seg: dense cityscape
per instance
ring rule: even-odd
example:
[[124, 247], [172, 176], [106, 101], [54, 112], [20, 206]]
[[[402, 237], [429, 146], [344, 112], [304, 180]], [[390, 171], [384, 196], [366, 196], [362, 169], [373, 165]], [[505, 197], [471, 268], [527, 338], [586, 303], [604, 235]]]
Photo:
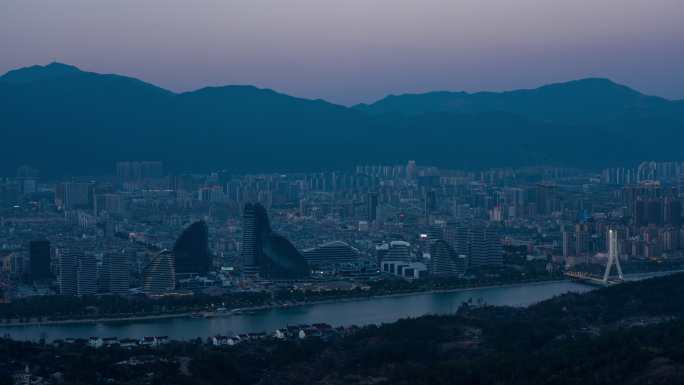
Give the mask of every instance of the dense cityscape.
[[684, 40], [682, 0], [625, 1], [473, 0], [342, 0], [193, 0], [5, 0], [0, 7], [0, 385], [684, 385], [684, 379]]
[[[354, 170], [312, 173], [236, 175], [223, 171], [201, 174], [173, 175], [158, 161], [124, 161], [116, 163], [113, 175], [50, 180], [28, 165], [18, 168], [16, 176], [3, 178], [1, 227], [2, 293], [1, 317], [6, 337], [12, 337], [12, 326], [102, 320], [127, 320], [174, 317], [204, 318], [227, 317], [259, 309], [415, 292], [562, 280], [569, 273], [601, 275], [609, 256], [609, 229], [617, 233], [618, 258], [627, 274], [676, 270], [684, 266], [681, 195], [684, 164], [677, 162], [644, 162], [633, 168], [610, 168], [596, 172], [556, 167], [535, 167], [473, 171], [445, 170], [419, 164], [358, 166]], [[325, 322], [306, 325], [282, 325], [278, 329], [210, 335], [205, 342], [216, 347], [270, 343], [270, 339], [338, 338], [359, 332], [356, 325], [331, 326]], [[120, 347], [155, 348], [176, 340], [171, 336], [150, 335], [137, 338], [95, 335], [54, 340], [55, 346]], [[33, 378], [27, 365], [25, 378]], [[147, 363], [159, 365], [158, 357]]]
[[1, 227], [2, 293], [4, 302], [44, 295], [189, 295], [200, 292], [218, 295], [236, 291], [253, 291], [289, 288], [301, 290], [351, 290], [377, 280], [417, 280], [449, 276], [465, 280], [520, 272], [538, 278], [537, 265], [549, 274], [606, 264], [608, 227], [618, 230], [622, 263], [640, 270], [678, 264], [682, 259], [682, 208], [680, 194], [684, 164], [675, 162], [645, 162], [634, 168], [613, 168], [596, 172], [550, 167], [536, 167], [465, 172], [418, 165], [415, 161], [393, 166], [358, 166], [355, 170], [312, 173], [236, 175], [221, 171], [208, 174], [174, 175], [166, 172], [161, 161], [117, 162], [114, 175], [51, 181], [40, 178], [39, 171], [23, 165], [15, 177], [5, 178], [0, 188], [3, 209]]

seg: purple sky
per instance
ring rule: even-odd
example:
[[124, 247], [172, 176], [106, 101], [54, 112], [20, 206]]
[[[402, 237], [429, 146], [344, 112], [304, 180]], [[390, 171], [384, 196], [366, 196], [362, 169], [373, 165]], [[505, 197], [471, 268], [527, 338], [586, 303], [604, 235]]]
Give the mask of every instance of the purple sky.
[[303, 97], [320, 98], [344, 104], [375, 100], [387, 94], [436, 90], [499, 90], [534, 87], [546, 83], [592, 76], [607, 77], [647, 93], [677, 99], [684, 98], [684, 0], [119, 0], [0, 0], [0, 73], [18, 67], [59, 61], [92, 71], [133, 76], [176, 91], [190, 90], [209, 85], [252, 84]]

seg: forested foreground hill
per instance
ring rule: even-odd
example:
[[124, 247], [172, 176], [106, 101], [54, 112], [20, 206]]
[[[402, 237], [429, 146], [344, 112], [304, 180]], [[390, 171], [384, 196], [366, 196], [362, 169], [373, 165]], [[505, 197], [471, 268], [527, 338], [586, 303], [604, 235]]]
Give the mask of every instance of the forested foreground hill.
[[[0, 344], [0, 362], [5, 372], [30, 364], [34, 372], [46, 378], [59, 371], [67, 383], [252, 384], [601, 384], [684, 384], [684, 274], [678, 274], [597, 290], [583, 295], [567, 294], [524, 309], [486, 306], [482, 307], [462, 306], [456, 315], [420, 317], [378, 327], [366, 327], [348, 336], [326, 341], [314, 338], [291, 342], [271, 340], [240, 344], [234, 347], [218, 348], [199, 342], [174, 343], [155, 349], [88, 348], [73, 345], [56, 347], [3, 340]], [[146, 357], [142, 364], [131, 366], [116, 364], [132, 357]]]

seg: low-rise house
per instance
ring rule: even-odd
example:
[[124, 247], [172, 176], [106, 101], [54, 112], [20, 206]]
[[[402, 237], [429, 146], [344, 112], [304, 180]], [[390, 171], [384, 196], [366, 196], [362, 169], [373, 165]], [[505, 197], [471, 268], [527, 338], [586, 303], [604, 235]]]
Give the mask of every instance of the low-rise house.
[[88, 345], [91, 347], [95, 348], [99, 348], [103, 346], [103, 341], [101, 338], [97, 337], [90, 337], [88, 341]]

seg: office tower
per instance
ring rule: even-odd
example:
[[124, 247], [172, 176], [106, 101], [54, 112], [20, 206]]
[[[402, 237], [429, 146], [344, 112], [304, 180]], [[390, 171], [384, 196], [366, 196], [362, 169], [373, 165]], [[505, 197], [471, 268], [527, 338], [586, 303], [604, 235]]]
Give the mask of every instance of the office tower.
[[164, 250], [156, 255], [144, 269], [143, 274], [143, 292], [149, 295], [157, 295], [167, 293], [172, 291], [175, 289], [176, 279], [175, 272], [174, 257], [172, 253], [166, 250]]
[[59, 280], [60, 294], [65, 295], [78, 295], [78, 260], [81, 256], [79, 254], [71, 253], [67, 253], [59, 256]]
[[59, 257], [59, 268], [60, 272], [59, 279], [60, 293], [63, 295], [94, 295], [97, 291], [97, 261], [94, 256], [75, 253], [65, 253]]
[[78, 259], [77, 278], [77, 292], [79, 296], [96, 294], [97, 290], [97, 261], [94, 255], [80, 255]]
[[576, 255], [580, 255], [589, 251], [589, 230], [587, 224], [577, 224], [575, 227], [575, 251]]
[[632, 220], [633, 224], [637, 226], [644, 226], [648, 224], [646, 213], [647, 200], [639, 199], [633, 203]]
[[52, 275], [50, 267], [51, 260], [50, 249], [50, 242], [46, 240], [38, 240], [29, 242], [30, 272], [31, 278], [34, 282], [41, 280], [50, 279]]
[[259, 271], [258, 259], [257, 230], [256, 208], [254, 204], [249, 203], [245, 205], [243, 212], [243, 226], [242, 233], [241, 256], [244, 273], [251, 276], [257, 275]]
[[65, 183], [61, 183], [56, 186], [55, 197], [55, 205], [60, 209], [68, 210], [75, 209], [87, 209], [92, 206], [93, 198], [93, 185], [89, 183], [83, 183], [67, 182]]
[[431, 274], [438, 276], [454, 276], [463, 275], [467, 268], [467, 257], [464, 255], [457, 255], [451, 246], [445, 240], [437, 240], [430, 244], [430, 255], [431, 259], [430, 270]]
[[474, 225], [469, 228], [469, 233], [468, 237], [469, 245], [469, 266], [477, 267], [499, 265], [503, 264], [503, 254], [500, 241], [496, 229], [491, 226], [481, 225]]
[[369, 192], [367, 198], [367, 219], [369, 223], [375, 222], [377, 220], [378, 192]]
[[658, 230], [658, 240], [660, 247], [663, 252], [669, 252], [680, 248], [680, 234], [678, 229], [671, 227], [666, 227]]
[[105, 254], [103, 265], [104, 274], [106, 274], [107, 291], [114, 294], [124, 295], [128, 294], [129, 286], [129, 277], [130, 277], [128, 256], [123, 253]]
[[284, 237], [272, 231], [266, 210], [260, 203], [247, 203], [243, 211], [243, 235], [241, 255], [245, 274], [270, 279], [291, 279], [307, 277], [310, 273], [309, 267], [301, 253]]
[[436, 192], [433, 190], [429, 190], [425, 192], [424, 207], [424, 214], [427, 218], [428, 217], [433, 213], [435, 212], [437, 207], [437, 203]]
[[212, 267], [212, 256], [208, 246], [208, 229], [207, 224], [203, 221], [197, 221], [185, 229], [176, 241], [172, 252], [175, 257], [175, 270], [176, 274], [198, 274], [203, 275], [210, 271]]
[[632, 224], [639, 226], [646, 226], [651, 222], [661, 220], [662, 213], [657, 213], [663, 209], [658, 206], [662, 198], [666, 196], [673, 195], [672, 191], [667, 191], [663, 190], [660, 183], [656, 181], [644, 181], [635, 186], [626, 186], [623, 190], [623, 195], [624, 201], [632, 218]]

